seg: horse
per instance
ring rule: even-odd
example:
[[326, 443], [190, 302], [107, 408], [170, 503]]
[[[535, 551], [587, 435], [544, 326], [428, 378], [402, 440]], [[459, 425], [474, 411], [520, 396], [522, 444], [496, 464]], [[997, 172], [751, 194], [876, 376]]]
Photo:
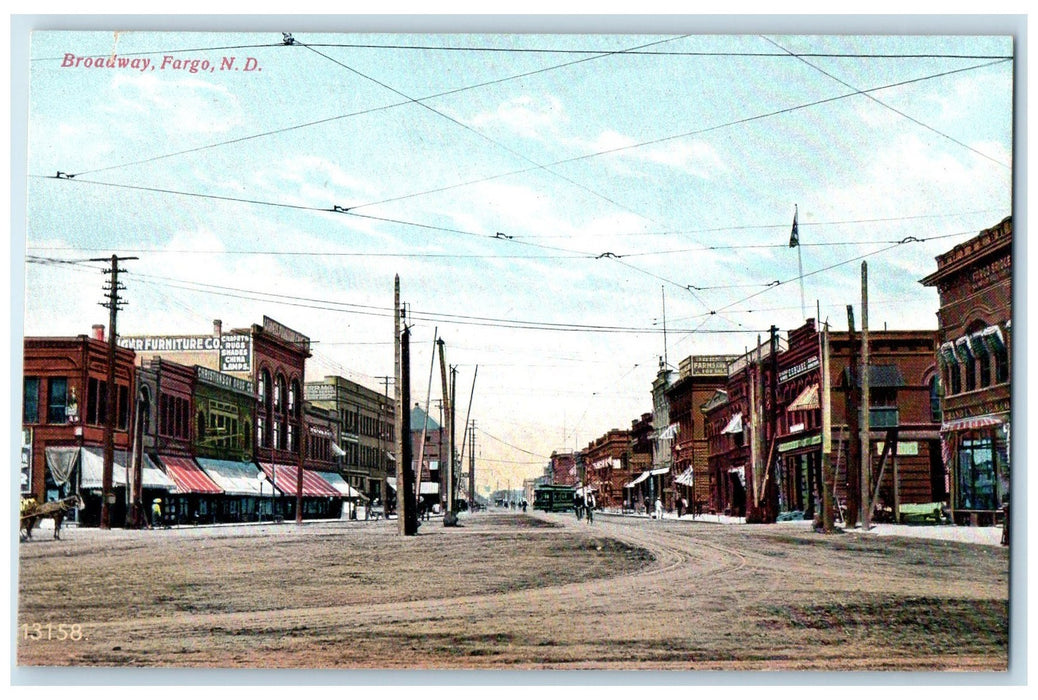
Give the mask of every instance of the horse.
[[54, 531], [54, 539], [60, 539], [60, 529], [63, 521], [68, 512], [75, 508], [84, 509], [84, 503], [81, 496], [77, 493], [57, 501], [47, 502], [35, 506], [35, 499], [26, 499], [23, 503], [23, 507], [21, 515], [21, 527], [25, 530], [25, 539], [32, 539], [32, 530], [40, 521], [46, 518], [52, 518], [55, 524]]

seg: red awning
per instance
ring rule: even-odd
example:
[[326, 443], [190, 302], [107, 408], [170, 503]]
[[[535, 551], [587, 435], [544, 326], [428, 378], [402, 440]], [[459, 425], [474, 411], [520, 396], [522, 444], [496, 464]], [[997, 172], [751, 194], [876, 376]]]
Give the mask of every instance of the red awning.
[[219, 494], [223, 493], [222, 489], [199, 468], [191, 457], [174, 457], [162, 455], [158, 455], [158, 459], [165, 468], [167, 476], [174, 482], [177, 492], [184, 493]]
[[994, 426], [1002, 425], [1005, 421], [1004, 419], [988, 415], [961, 419], [949, 422], [942, 425], [941, 432], [956, 432]]
[[[298, 467], [281, 464], [273, 465], [266, 463], [260, 462], [259, 466], [269, 479], [273, 476], [275, 486], [286, 495], [292, 496], [296, 494]], [[342, 497], [342, 493], [335, 488], [315, 472], [304, 468], [302, 476], [302, 495], [306, 497]]]

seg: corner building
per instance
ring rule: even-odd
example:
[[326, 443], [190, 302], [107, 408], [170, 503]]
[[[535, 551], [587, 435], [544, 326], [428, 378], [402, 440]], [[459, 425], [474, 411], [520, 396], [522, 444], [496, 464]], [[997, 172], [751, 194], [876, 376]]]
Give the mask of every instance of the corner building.
[[942, 390], [940, 400], [942, 449], [950, 477], [950, 511], [958, 524], [989, 525], [999, 521], [1002, 505], [1008, 502], [1010, 492], [1012, 337], [1012, 216], [936, 258], [938, 270], [920, 281], [923, 285], [936, 287], [940, 297], [938, 357]]

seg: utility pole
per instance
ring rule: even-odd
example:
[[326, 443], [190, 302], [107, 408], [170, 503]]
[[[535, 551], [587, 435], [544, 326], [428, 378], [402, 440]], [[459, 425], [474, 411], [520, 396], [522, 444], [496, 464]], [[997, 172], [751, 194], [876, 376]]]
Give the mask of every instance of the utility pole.
[[470, 446], [469, 465], [469, 503], [470, 510], [474, 508], [475, 502], [475, 428], [475, 422], [474, 419], [471, 423], [469, 437]]
[[778, 352], [778, 328], [773, 324], [770, 328], [770, 351], [771, 355], [770, 390], [770, 410], [768, 414], [768, 433], [770, 444], [767, 454], [768, 462], [766, 466], [767, 474], [771, 475], [770, 481], [766, 481], [765, 496], [766, 497], [764, 522], [773, 523], [777, 521], [780, 486], [780, 472], [774, 458], [777, 430], [777, 418]]
[[394, 287], [395, 357], [395, 419], [396, 425], [395, 436], [397, 461], [396, 474], [396, 494], [398, 529], [401, 535], [417, 535], [417, 522], [411, 486], [413, 479], [410, 412], [403, 409], [410, 405], [410, 362], [409, 347], [410, 331], [403, 326], [404, 312], [400, 304], [400, 276], [396, 274]]
[[832, 442], [831, 433], [831, 408], [829, 364], [829, 346], [828, 321], [823, 326], [821, 337], [821, 380], [820, 384], [822, 421], [821, 429], [822, 433], [821, 467], [822, 485], [822, 529], [824, 533], [830, 534], [834, 531], [833, 514], [833, 485], [834, 481], [832, 472], [831, 451]]
[[860, 507], [860, 468], [861, 458], [859, 453], [860, 445], [860, 404], [857, 379], [859, 375], [855, 338], [855, 323], [852, 305], [847, 305], [848, 329], [848, 372], [849, 376], [848, 389], [846, 397], [847, 409], [845, 413], [850, 436], [847, 442], [848, 448], [848, 456], [846, 472], [846, 485], [847, 507], [845, 511], [845, 524], [849, 529], [857, 526]]
[[379, 458], [378, 462], [379, 468], [379, 479], [378, 494], [384, 504], [385, 498], [382, 498], [385, 480], [387, 476], [387, 468], [386, 451], [383, 443], [387, 426], [389, 423], [386, 419], [388, 411], [388, 386], [393, 377], [385, 376], [380, 376], [375, 378], [383, 381], [385, 402], [381, 408], [379, 414]]
[[444, 518], [444, 525], [448, 524], [449, 517], [447, 513], [452, 513], [452, 500], [451, 496], [453, 456], [453, 444], [451, 424], [451, 410], [453, 402], [448, 385], [448, 376], [444, 349], [445, 341], [440, 337], [436, 341], [438, 351], [441, 374], [441, 398], [442, 416], [446, 423], [446, 432], [441, 421], [440, 446], [442, 455], [442, 446], [444, 431], [449, 439], [447, 465], [445, 470], [442, 458], [440, 462], [441, 476], [441, 492], [444, 496], [445, 509]]
[[[416, 493], [411, 438], [410, 410], [401, 410], [399, 417], [400, 427], [398, 440], [401, 447], [398, 457], [398, 465], [397, 494], [399, 527], [401, 534], [408, 536], [416, 535], [418, 529]], [[410, 406], [410, 330], [405, 327], [400, 337], [401, 386], [400, 395], [401, 403], [405, 406]]]
[[870, 429], [869, 364], [868, 317], [868, 297], [867, 262], [863, 261], [861, 267], [862, 323], [861, 394], [862, 398], [861, 411], [861, 483], [862, 519], [863, 529], [867, 531], [871, 525], [871, 500], [869, 496], [871, 479]]
[[114, 254], [109, 258], [95, 258], [90, 261], [109, 263], [111, 267], [105, 273], [111, 275], [107, 287], [105, 287], [107, 302], [100, 302], [101, 306], [109, 309], [109, 314], [106, 413], [104, 433], [103, 468], [102, 479], [102, 502], [100, 518], [100, 529], [110, 529], [110, 502], [114, 502], [113, 484], [114, 434], [117, 423], [117, 389], [115, 381], [115, 375], [117, 348], [117, 312], [126, 303], [119, 297], [119, 292], [126, 288], [118, 282], [118, 273], [127, 271], [119, 269], [119, 261], [137, 260], [137, 257], [120, 257]]
[[[297, 458], [296, 493], [296, 525], [302, 525], [303, 517], [303, 468], [308, 435], [305, 423], [305, 413], [302, 409], [301, 401], [303, 397], [298, 397], [294, 407], [299, 412], [297, 446], [298, 453]], [[291, 426], [292, 416], [288, 416], [289, 426]], [[272, 463], [272, 467], [275, 471], [278, 467]]]
[[449, 524], [453, 525], [457, 522], [455, 513], [454, 498], [457, 481], [455, 471], [455, 398], [457, 370], [456, 366], [451, 366], [450, 371], [451, 380], [450, 385], [449, 421], [448, 436], [449, 442], [448, 492], [447, 511], [450, 515]]

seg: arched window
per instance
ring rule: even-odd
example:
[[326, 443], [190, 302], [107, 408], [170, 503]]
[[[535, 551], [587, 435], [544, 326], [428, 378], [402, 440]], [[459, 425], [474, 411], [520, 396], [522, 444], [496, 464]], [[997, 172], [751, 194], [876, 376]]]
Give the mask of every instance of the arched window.
[[271, 390], [271, 375], [265, 368], [261, 375], [259, 389], [259, 401], [261, 406], [269, 413], [271, 412], [272, 393]]
[[279, 413], [284, 411], [286, 403], [286, 391], [284, 376], [278, 375], [276, 382], [276, 391], [274, 401], [274, 410]]
[[941, 422], [941, 412], [939, 390], [938, 379], [936, 373], [930, 377], [928, 384], [930, 401], [930, 413], [931, 421], [937, 423]]
[[297, 400], [300, 398], [299, 383], [297, 379], [293, 379], [290, 387], [288, 401], [288, 411], [290, 415], [298, 418], [302, 402]]

